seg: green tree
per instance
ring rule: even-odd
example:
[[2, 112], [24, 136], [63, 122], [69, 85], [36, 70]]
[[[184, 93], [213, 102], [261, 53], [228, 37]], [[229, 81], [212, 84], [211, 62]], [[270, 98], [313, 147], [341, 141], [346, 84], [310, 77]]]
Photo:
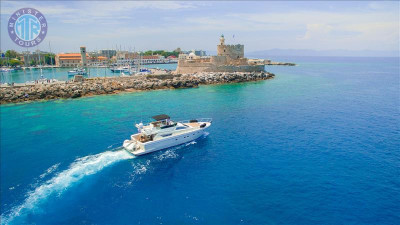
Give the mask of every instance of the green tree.
[[5, 54], [5, 57], [8, 57], [9, 59], [13, 59], [17, 58], [17, 52], [14, 50], [7, 50]]
[[45, 59], [45, 63], [48, 65], [54, 65], [55, 63], [55, 55], [51, 53], [48, 53], [44, 55]]
[[153, 50], [149, 50], [145, 52], [144, 51], [143, 55], [161, 55], [165, 57], [167, 57], [173, 55], [177, 57], [179, 56], [179, 52], [174, 50], [174, 51], [171, 52], [163, 50], [159, 50], [151, 51]]
[[22, 62], [16, 59], [10, 59], [9, 62], [10, 66], [15, 67], [23, 64], [22, 63]]
[[32, 59], [30, 62], [30, 66], [36, 66], [37, 64], [37, 62], [36, 61]]
[[0, 66], [6, 66], [7, 64], [7, 60], [5, 58], [1, 58], [0, 61]]
[[153, 53], [153, 51], [149, 50], [145, 52], [142, 54], [147, 56], [148, 55], [152, 55]]

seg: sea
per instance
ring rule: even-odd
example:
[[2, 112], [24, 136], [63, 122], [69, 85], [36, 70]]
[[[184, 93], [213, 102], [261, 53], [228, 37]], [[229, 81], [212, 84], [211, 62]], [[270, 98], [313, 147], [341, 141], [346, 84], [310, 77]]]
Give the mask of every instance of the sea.
[[[19, 104], [0, 105], [1, 125], [1, 224], [231, 224], [400, 224], [400, 106], [399, 58], [335, 57], [275, 57], [273, 61], [294, 62], [298, 66], [266, 66], [266, 71], [276, 73], [275, 79], [255, 82], [201, 86], [197, 88], [128, 93]], [[150, 154], [136, 157], [121, 149], [122, 142], [136, 131], [135, 123], [151, 121], [150, 117], [159, 114], [169, 114], [173, 120], [181, 120], [208, 117], [213, 119], [212, 125], [204, 136], [192, 142]], [[168, 64], [165, 69], [174, 69], [175, 64]], [[67, 73], [61, 70], [59, 79]]]

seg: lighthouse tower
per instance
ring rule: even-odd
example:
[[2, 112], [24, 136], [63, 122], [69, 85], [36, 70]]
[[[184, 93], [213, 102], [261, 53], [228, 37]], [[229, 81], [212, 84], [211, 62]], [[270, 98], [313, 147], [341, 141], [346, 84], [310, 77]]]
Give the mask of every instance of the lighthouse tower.
[[81, 58], [82, 66], [85, 67], [87, 66], [86, 50], [86, 49], [87, 48], [83, 46], [81, 47], [80, 48]]
[[225, 39], [223, 33], [220, 38], [220, 45], [225, 45]]

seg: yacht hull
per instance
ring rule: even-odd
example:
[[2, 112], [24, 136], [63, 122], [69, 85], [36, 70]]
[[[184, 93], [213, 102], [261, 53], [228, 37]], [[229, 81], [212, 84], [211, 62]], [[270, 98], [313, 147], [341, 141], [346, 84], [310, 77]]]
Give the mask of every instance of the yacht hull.
[[136, 156], [146, 154], [179, 145], [193, 141], [204, 135], [205, 131], [212, 123], [206, 123], [206, 126], [202, 128], [196, 128], [184, 133], [172, 135], [159, 140], [151, 141], [143, 143], [136, 142], [133, 150], [126, 140], [124, 143], [124, 149], [130, 153]]

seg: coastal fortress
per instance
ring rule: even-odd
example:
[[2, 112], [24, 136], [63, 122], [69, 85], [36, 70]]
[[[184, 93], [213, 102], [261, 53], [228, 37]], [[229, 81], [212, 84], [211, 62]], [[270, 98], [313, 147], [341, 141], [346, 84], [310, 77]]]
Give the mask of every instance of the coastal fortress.
[[[171, 71], [156, 69], [151, 69], [151, 74], [138, 74], [131, 76], [99, 77], [93, 77], [85, 78], [81, 75], [76, 75], [72, 80], [51, 82], [47, 79], [33, 83], [2, 85], [0, 93], [0, 104], [30, 101], [44, 100], [66, 98], [75, 98], [86, 96], [150, 90], [163, 89], [188, 88], [196, 87], [200, 85], [246, 82], [272, 79], [275, 75], [265, 71], [265, 65], [293, 65], [290, 63], [274, 63], [269, 60], [259, 59], [249, 59], [244, 57], [244, 45], [239, 44], [235, 45], [226, 45], [224, 36], [221, 34], [219, 46], [217, 44], [217, 55], [213, 56], [196, 55], [194, 52], [187, 54], [179, 54], [177, 68], [175, 71]], [[55, 57], [56, 65], [63, 67], [79, 66], [86, 67], [92, 61], [96, 59], [88, 55], [85, 47], [80, 47], [80, 53], [75, 53], [59, 54]]]
[[260, 63], [252, 63], [252, 61], [244, 57], [244, 45], [236, 44], [238, 45], [226, 45], [224, 35], [221, 35], [220, 39], [220, 43], [217, 47], [217, 55], [209, 57], [203, 57], [197, 56], [193, 53], [187, 54], [180, 54], [179, 56], [177, 68], [175, 72], [177, 74], [187, 74], [203, 72], [260, 72], [264, 71], [264, 62]]

